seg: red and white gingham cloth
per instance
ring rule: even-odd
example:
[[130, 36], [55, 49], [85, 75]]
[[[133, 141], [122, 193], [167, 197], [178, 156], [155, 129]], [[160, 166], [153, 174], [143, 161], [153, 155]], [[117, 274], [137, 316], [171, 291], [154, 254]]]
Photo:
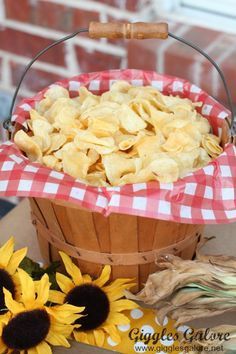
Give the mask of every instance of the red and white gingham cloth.
[[[111, 213], [117, 213], [130, 214], [178, 222], [198, 224], [227, 223], [236, 221], [236, 200], [235, 196], [236, 176], [236, 149], [234, 145], [228, 143], [223, 154], [207, 166], [173, 183], [165, 184], [154, 182], [127, 185], [120, 187], [103, 187], [99, 188], [85, 185], [66, 174], [54, 171], [37, 163], [31, 163], [19, 150], [13, 142], [7, 142], [0, 146], [0, 196], [40, 197], [68, 201], [101, 213], [107, 216]], [[107, 91], [115, 80], [125, 80], [134, 85], [152, 85], [165, 94], [171, 94], [190, 98], [193, 102], [200, 101], [204, 104], [199, 110], [209, 121], [215, 134], [220, 136], [223, 119], [230, 114], [226, 109], [198, 87], [182, 79], [158, 74], [150, 71], [132, 70], [113, 70], [79, 75], [71, 79], [56, 83], [69, 89], [71, 97], [78, 95], [78, 88], [82, 85], [97, 94]], [[25, 99], [17, 108], [12, 120], [24, 125], [29, 115], [29, 110], [34, 106], [36, 101], [42, 100], [46, 88], [31, 99]]]

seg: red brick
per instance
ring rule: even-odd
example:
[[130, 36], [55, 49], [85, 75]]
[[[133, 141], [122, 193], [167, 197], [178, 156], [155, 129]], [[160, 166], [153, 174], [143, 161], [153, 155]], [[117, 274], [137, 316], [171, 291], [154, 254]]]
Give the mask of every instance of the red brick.
[[24, 22], [28, 22], [30, 18], [31, 13], [31, 9], [28, 0], [22, 0], [18, 1], [14, 0], [6, 0], [4, 1], [5, 3], [6, 17], [12, 19], [13, 19]]
[[[123, 8], [123, 5], [124, 1], [122, 0], [94, 0], [100, 3], [102, 3], [106, 5], [113, 6], [111, 7]], [[137, 0], [133, 0], [135, 1]]]
[[[158, 48], [164, 44], [163, 40], [148, 39], [143, 41], [135, 40], [131, 40], [127, 41], [128, 55], [128, 65], [130, 68], [141, 69], [151, 70], [158, 71]], [[175, 32], [181, 25], [173, 23], [170, 23], [170, 31]]]
[[[27, 74], [23, 82], [22, 87], [23, 88], [30, 90], [34, 92], [37, 92], [48, 86], [53, 83], [62, 79], [64, 79], [64, 77], [37, 69], [32, 68]], [[12, 61], [10, 64], [11, 72], [11, 76], [12, 86], [16, 86], [18, 83], [25, 68], [25, 66], [14, 62]]]
[[88, 27], [90, 22], [93, 21], [99, 21], [99, 13], [95, 11], [89, 11], [77, 9], [73, 9], [73, 24], [74, 30], [75, 30], [81, 27], [82, 28], [86, 28]]
[[90, 52], [83, 48], [78, 46], [77, 48], [76, 46], [76, 51], [80, 68], [82, 72], [88, 72], [104, 70], [109, 69], [116, 69], [120, 67], [121, 62], [121, 58], [114, 55], [108, 54], [101, 52], [98, 51]]
[[2, 58], [0, 58], [0, 80], [2, 80]]
[[128, 43], [128, 64], [129, 68], [136, 69], [157, 70], [157, 50], [158, 42], [155, 40], [144, 40], [146, 41], [130, 40]]
[[133, 12], [141, 11], [139, 10], [143, 9], [149, 5], [150, 5], [150, 0], [135, 0], [137, 1], [130, 0], [126, 0], [126, 9]]
[[18, 21], [25, 22], [40, 26], [59, 30], [67, 32], [71, 32], [75, 30], [80, 27], [87, 27], [90, 21], [99, 21], [99, 16], [98, 12], [94, 11], [88, 11], [80, 9], [73, 8], [69, 6], [52, 3], [49, 1], [39, 1], [34, 3], [29, 0], [23, 0], [21, 5], [21, 1], [11, 0], [5, 0], [6, 8], [6, 12], [7, 18], [13, 19]]
[[[224, 74], [229, 88], [233, 99], [234, 104], [236, 105], [236, 91], [235, 87], [236, 79], [236, 68], [235, 64], [236, 60], [236, 48], [230, 55], [220, 66]], [[227, 103], [227, 100], [223, 84], [220, 78], [219, 79], [219, 92], [218, 96]]]
[[73, 25], [73, 8], [63, 5], [55, 4], [48, 1], [38, 1], [35, 5], [31, 5], [31, 23], [39, 26], [46, 27], [63, 31], [72, 31]]
[[[7, 28], [3, 30], [0, 30], [0, 49], [16, 54], [25, 56], [30, 58], [34, 56], [38, 52], [53, 42], [48, 39], [18, 31], [11, 29]], [[64, 46], [65, 45], [61, 44], [50, 50], [42, 56], [40, 60], [54, 64], [63, 66], [65, 64], [64, 57]]]

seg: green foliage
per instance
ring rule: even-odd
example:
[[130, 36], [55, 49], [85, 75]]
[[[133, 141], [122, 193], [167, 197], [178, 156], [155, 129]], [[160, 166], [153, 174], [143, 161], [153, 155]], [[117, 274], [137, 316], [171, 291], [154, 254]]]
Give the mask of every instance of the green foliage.
[[55, 290], [59, 290], [58, 285], [57, 285], [55, 276], [57, 270], [60, 265], [60, 262], [58, 261], [53, 262], [46, 268], [41, 267], [39, 263], [35, 262], [26, 256], [21, 263], [19, 267], [24, 270], [31, 276], [33, 280], [40, 280], [41, 278], [45, 273], [48, 274], [50, 282], [51, 282], [51, 289]]

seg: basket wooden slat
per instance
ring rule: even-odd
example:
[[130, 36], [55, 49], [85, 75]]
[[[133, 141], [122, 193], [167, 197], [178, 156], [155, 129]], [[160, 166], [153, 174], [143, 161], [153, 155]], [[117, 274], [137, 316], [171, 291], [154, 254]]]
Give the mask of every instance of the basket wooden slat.
[[[153, 260], [145, 259], [136, 263], [127, 261], [132, 253], [136, 257], [146, 251], [159, 250], [164, 253], [168, 246], [168, 251], [172, 252], [185, 258], [191, 259], [194, 254], [198, 240], [203, 230], [203, 225], [183, 224], [129, 215], [117, 214], [112, 214], [108, 217], [95, 213], [72, 204], [44, 199], [36, 198], [32, 198], [30, 201], [34, 223], [36, 227], [38, 239], [41, 251], [46, 263], [59, 259], [58, 249], [64, 251], [73, 256], [81, 269], [82, 273], [87, 273], [96, 278], [99, 274], [103, 265], [100, 261], [96, 261], [96, 255], [106, 255], [109, 262], [103, 261], [112, 265], [112, 280], [121, 277], [135, 278], [139, 281], [135, 290], [138, 291], [147, 279], [148, 275], [156, 270], [157, 266]], [[92, 251], [92, 256], [81, 256], [78, 250], [85, 250]], [[122, 263], [115, 260], [115, 254], [121, 255]]]

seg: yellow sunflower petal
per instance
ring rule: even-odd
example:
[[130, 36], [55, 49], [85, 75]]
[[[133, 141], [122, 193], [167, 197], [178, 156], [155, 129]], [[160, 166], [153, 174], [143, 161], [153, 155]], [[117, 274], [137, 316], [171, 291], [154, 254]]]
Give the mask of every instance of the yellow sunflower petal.
[[52, 351], [50, 346], [44, 341], [42, 342], [38, 345], [37, 346], [35, 349], [36, 349], [36, 353], [39, 354], [52, 354]]
[[4, 354], [6, 352], [7, 348], [7, 347], [4, 343], [0, 337], [0, 354]]
[[71, 276], [73, 280], [75, 285], [79, 285], [83, 283], [83, 280], [82, 275], [80, 270], [72, 261], [70, 257], [63, 252], [59, 252], [65, 266], [67, 273]]
[[111, 311], [116, 312], [120, 312], [126, 310], [131, 310], [139, 307], [139, 305], [133, 301], [124, 299], [120, 300], [114, 301], [110, 303], [110, 307]]
[[109, 335], [113, 341], [119, 344], [121, 340], [117, 327], [113, 325], [105, 325], [107, 326], [103, 326], [104, 331], [109, 334]]
[[68, 341], [63, 334], [58, 334], [50, 332], [47, 337], [47, 342], [50, 344], [54, 346], [62, 346], [68, 348], [70, 348], [70, 345]]
[[23, 304], [19, 303], [13, 299], [12, 295], [7, 289], [3, 288], [3, 290], [5, 298], [5, 303], [7, 308], [9, 309], [11, 313], [16, 314], [25, 310]]
[[27, 353], [30, 354], [37, 354], [36, 348], [32, 348], [28, 349]]
[[71, 335], [74, 329], [74, 325], [65, 324], [61, 323], [59, 323], [55, 320], [52, 320], [52, 317], [50, 317], [51, 321], [50, 331], [54, 333], [60, 334], [63, 333], [63, 335], [67, 338], [69, 338]]
[[18, 271], [19, 276], [21, 285], [21, 291], [22, 295], [21, 296], [21, 300], [24, 304], [26, 309], [28, 309], [32, 308], [33, 305], [35, 300], [35, 287], [34, 283], [32, 279], [23, 269], [19, 268]]
[[12, 256], [14, 249], [14, 239], [12, 236], [0, 249], [0, 266], [4, 268], [6, 268]]
[[95, 340], [94, 336], [93, 331], [88, 331], [87, 334], [88, 341], [90, 345], [94, 346], [95, 344]]
[[75, 285], [74, 284], [71, 279], [64, 275], [60, 273], [56, 273], [56, 279], [57, 283], [62, 291], [66, 294], [72, 289], [73, 289]]
[[50, 290], [49, 292], [49, 296], [48, 300], [56, 304], [62, 304], [64, 303], [65, 295], [65, 294], [59, 291], [55, 290]]
[[105, 287], [103, 287], [104, 292], [107, 294], [111, 302], [112, 302], [121, 298], [124, 297], [124, 292], [129, 289], [136, 285], [135, 283], [129, 283], [130, 280], [128, 279], [117, 279], [109, 285]]
[[111, 271], [111, 267], [108, 265], [106, 265], [103, 269], [101, 274], [99, 278], [93, 281], [94, 284], [100, 287], [102, 287], [110, 278]]
[[130, 319], [126, 316], [124, 314], [118, 313], [114, 313], [110, 312], [108, 317], [106, 321], [106, 323], [117, 325], [126, 325], [130, 323]]
[[92, 282], [92, 279], [90, 275], [86, 274], [87, 275], [83, 275], [83, 281], [84, 283], [88, 283]]
[[98, 347], [102, 347], [104, 343], [105, 339], [105, 334], [103, 330], [102, 330], [96, 329], [98, 330], [94, 330], [93, 332], [95, 340], [95, 342]]
[[12, 315], [11, 314], [9, 310], [7, 313], [0, 315], [0, 337], [1, 339], [2, 331], [3, 329], [6, 324], [8, 324], [9, 320], [10, 320]]
[[74, 337], [76, 341], [82, 343], [89, 344], [87, 333], [78, 331], [75, 330], [73, 333]]
[[78, 307], [68, 304], [63, 304], [65, 305], [52, 306], [54, 307], [46, 308], [46, 310], [49, 315], [53, 316], [58, 321], [65, 324], [72, 324], [78, 319], [82, 317], [81, 313], [84, 309], [84, 307]]
[[44, 274], [41, 279], [38, 283], [37, 290], [37, 297], [36, 301], [39, 306], [42, 306], [48, 301], [49, 295], [50, 284], [48, 275], [46, 274]]
[[13, 253], [13, 254], [9, 262], [7, 267], [7, 271], [12, 275], [16, 272], [16, 270], [21, 262], [25, 257], [27, 253], [27, 247], [25, 247]]

